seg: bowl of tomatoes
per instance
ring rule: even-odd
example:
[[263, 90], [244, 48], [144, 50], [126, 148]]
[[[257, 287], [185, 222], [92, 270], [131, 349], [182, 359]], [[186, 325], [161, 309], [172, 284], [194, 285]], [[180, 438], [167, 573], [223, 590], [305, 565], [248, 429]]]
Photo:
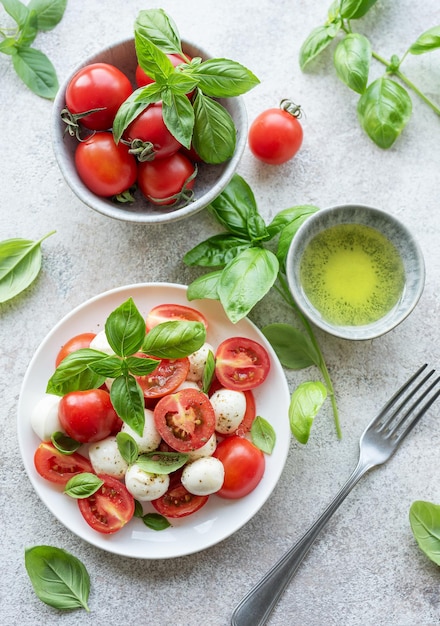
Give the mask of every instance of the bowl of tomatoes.
[[[68, 185], [86, 206], [106, 216], [125, 221], [148, 224], [176, 221], [195, 214], [204, 208], [221, 193], [235, 173], [247, 140], [247, 115], [242, 96], [216, 97], [204, 94], [197, 82], [202, 74], [197, 68], [212, 57], [195, 45], [182, 40], [180, 55], [159, 51], [166, 57], [167, 71], [178, 66], [191, 69], [176, 71], [177, 80], [182, 82], [181, 93], [172, 94], [173, 106], [165, 105], [161, 95], [155, 92], [156, 81], [140, 66], [137, 39], [127, 39], [106, 48], [85, 59], [65, 80], [54, 101], [52, 121], [53, 146], [59, 167]], [[149, 67], [150, 59], [144, 49], [144, 67]], [[229, 128], [229, 137], [222, 137], [223, 128]], [[193, 134], [189, 141], [188, 128], [193, 124]]]

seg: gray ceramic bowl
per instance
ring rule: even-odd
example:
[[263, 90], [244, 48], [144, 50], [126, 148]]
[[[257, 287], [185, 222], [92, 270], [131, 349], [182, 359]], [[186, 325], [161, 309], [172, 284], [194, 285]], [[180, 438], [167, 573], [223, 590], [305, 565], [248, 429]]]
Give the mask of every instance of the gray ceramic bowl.
[[[321, 210], [312, 215], [301, 225], [293, 239], [286, 260], [286, 272], [290, 290], [300, 310], [316, 326], [333, 335], [344, 339], [359, 340], [371, 339], [382, 335], [394, 328], [408, 316], [416, 305], [423, 291], [425, 278], [425, 270], [423, 257], [420, 248], [407, 228], [397, 219], [384, 211], [361, 205], [344, 205]], [[403, 264], [404, 276], [404, 285], [400, 297], [392, 308], [376, 321], [359, 325], [342, 325], [334, 324], [322, 315], [306, 296], [300, 277], [300, 267], [304, 251], [313, 238], [327, 229], [340, 224], [358, 224], [371, 227], [386, 237], [396, 248]]]
[[[195, 197], [193, 202], [183, 208], [173, 209], [155, 206], [139, 195], [133, 205], [117, 204], [108, 199], [98, 197], [87, 188], [77, 174], [74, 163], [74, 154], [77, 143], [76, 139], [65, 133], [65, 125], [60, 116], [61, 111], [65, 105], [65, 94], [67, 86], [74, 74], [83, 66], [97, 62], [105, 62], [115, 65], [127, 75], [135, 86], [134, 78], [136, 66], [136, 58], [133, 38], [116, 44], [101, 51], [86, 59], [74, 69], [61, 86], [54, 101], [52, 119], [52, 135], [54, 150], [59, 167], [67, 183], [84, 204], [98, 212], [109, 217], [125, 221], [148, 224], [170, 222], [183, 219], [200, 211], [219, 195], [228, 184], [236, 170], [246, 144], [247, 134], [247, 114], [242, 96], [220, 100], [232, 117], [237, 130], [237, 141], [235, 153], [229, 161], [218, 165], [201, 164], [194, 188]], [[191, 57], [199, 56], [206, 59], [210, 56], [198, 47], [183, 41], [182, 48]]]

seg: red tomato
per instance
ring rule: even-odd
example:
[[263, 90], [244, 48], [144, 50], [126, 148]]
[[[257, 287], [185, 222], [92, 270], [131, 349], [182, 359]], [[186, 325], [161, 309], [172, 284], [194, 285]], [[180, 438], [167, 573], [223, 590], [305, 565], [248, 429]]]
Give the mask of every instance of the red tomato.
[[264, 347], [257, 342], [247, 338], [241, 337], [233, 337], [225, 340], [219, 345], [215, 356], [216, 364], [215, 373], [218, 379], [223, 386], [229, 389], [242, 391], [255, 388], [264, 382], [270, 370], [270, 359], [268, 354]]
[[85, 520], [94, 530], [106, 534], [114, 533], [120, 530], [123, 526], [132, 519], [135, 508], [135, 504], [133, 496], [129, 493], [124, 484], [112, 477], [104, 474], [98, 474], [99, 478], [105, 482], [92, 496], [78, 500], [79, 509]]
[[207, 329], [208, 327], [208, 322], [204, 315], [195, 309], [184, 305], [174, 304], [161, 304], [151, 309], [146, 318], [146, 327], [147, 331], [151, 330], [152, 328], [161, 323], [174, 320], [181, 321], [194, 321], [203, 323]]
[[56, 368], [66, 356], [80, 349], [87, 348], [89, 347], [91, 342], [97, 334], [93, 333], [83, 333], [73, 337], [66, 342], [62, 347], [57, 355], [55, 364]]
[[61, 398], [58, 411], [58, 416], [62, 427], [68, 436], [81, 443], [91, 442], [95, 442], [105, 438], [114, 432], [120, 419], [116, 413], [111, 402], [109, 393], [101, 388], [81, 391], [71, 391]]
[[133, 144], [134, 140], [140, 140], [143, 144], [141, 148], [143, 152], [139, 160], [152, 160], [167, 157], [177, 152], [183, 146], [171, 133], [165, 125], [162, 114], [162, 103], [157, 103], [149, 106], [129, 125], [124, 133], [123, 137], [125, 141], [130, 142], [132, 149], [140, 147]]
[[70, 113], [76, 115], [98, 108], [102, 109], [80, 119], [81, 124], [91, 130], [106, 130], [111, 128], [117, 111], [121, 105], [131, 94], [133, 90], [130, 82], [127, 76], [117, 68], [112, 65], [104, 63], [95, 63], [82, 68], [74, 75], [66, 89], [66, 106]]
[[268, 164], [280, 164], [288, 161], [296, 154], [301, 146], [303, 138], [303, 131], [300, 123], [298, 119], [300, 108], [292, 103], [287, 102], [284, 108], [274, 108], [266, 110], [258, 116], [250, 126], [248, 136], [248, 141], [250, 149], [256, 158]]
[[180, 477], [182, 472], [176, 472], [170, 478], [170, 484], [166, 493], [158, 499], [152, 501], [151, 503], [158, 512], [165, 517], [174, 518], [184, 517], [198, 511], [201, 507], [205, 505], [208, 500], [209, 496], [199, 496], [189, 493], [181, 482]]
[[[167, 394], [172, 392], [186, 379], [190, 366], [189, 359], [186, 357], [179, 359], [162, 359], [154, 371], [149, 374], [142, 376], [135, 376], [135, 377], [143, 392], [144, 396], [147, 400], [157, 399]], [[156, 358], [154, 357], [149, 357], [143, 353], [139, 353], [135, 356], [146, 358]]]
[[69, 455], [64, 454], [57, 450], [51, 442], [42, 442], [38, 447], [34, 456], [34, 464], [37, 471], [42, 477], [51, 482], [64, 485], [75, 475], [85, 472], [93, 472], [92, 466], [88, 459], [75, 452]]
[[143, 195], [151, 202], [158, 205], [173, 205], [185, 200], [187, 204], [191, 200], [195, 177], [195, 167], [193, 163], [181, 153], [177, 152], [171, 156], [156, 160], [139, 163], [138, 180], [139, 187]]
[[137, 162], [135, 157], [129, 153], [129, 148], [121, 142], [115, 144], [111, 131], [92, 134], [86, 141], [79, 142], [75, 152], [75, 165], [81, 179], [88, 188], [98, 196], [107, 197], [115, 196], [128, 190], [136, 182], [137, 174]]
[[[136, 69], [135, 77], [136, 83], [138, 87], [142, 87], [152, 83], [155, 81], [151, 77], [147, 75], [143, 69], [138, 65]], [[175, 68], [186, 61], [176, 54], [169, 53], [167, 56]]]
[[247, 439], [234, 435], [224, 439], [218, 445], [213, 455], [221, 461], [224, 467], [225, 473], [224, 482], [222, 488], [215, 494], [219, 496], [230, 499], [235, 499], [243, 497], [252, 491], [259, 483], [265, 471], [265, 460], [264, 453]]
[[188, 452], [202, 447], [214, 433], [215, 427], [215, 413], [207, 396], [202, 392], [192, 388], [188, 388], [166, 396], [159, 401], [154, 409], [154, 419], [156, 427], [164, 441], [175, 450], [182, 452]]

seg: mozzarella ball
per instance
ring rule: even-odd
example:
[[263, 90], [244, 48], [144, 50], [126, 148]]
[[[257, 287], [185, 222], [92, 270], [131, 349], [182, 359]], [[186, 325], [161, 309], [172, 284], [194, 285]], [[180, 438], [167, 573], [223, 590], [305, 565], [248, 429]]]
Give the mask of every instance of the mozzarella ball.
[[187, 379], [191, 381], [201, 381], [203, 378], [203, 374], [209, 352], [212, 352], [214, 355], [214, 349], [209, 343], [205, 343], [201, 348], [188, 356], [190, 364], [189, 373], [188, 371]]
[[168, 474], [156, 474], [147, 472], [143, 470], [135, 463], [128, 468], [125, 477], [125, 482], [127, 490], [132, 494], [134, 498], [140, 501], [150, 501], [158, 498], [165, 494], [168, 488], [170, 479]]
[[203, 446], [195, 450], [187, 452], [189, 461], [194, 461], [199, 458], [210, 456], [213, 454], [217, 446], [217, 439], [215, 433], [214, 433]]
[[219, 389], [210, 398], [216, 417], [216, 431], [222, 434], [229, 434], [235, 432], [243, 419], [246, 411], [246, 397], [244, 392], [226, 389]]
[[128, 469], [128, 465], [121, 455], [118, 448], [116, 437], [110, 436], [89, 446], [89, 457], [95, 473], [100, 474], [106, 474], [118, 479], [122, 479]]
[[111, 355], [115, 354], [109, 343], [104, 330], [98, 332], [91, 342], [89, 347], [95, 350], [97, 350], [105, 353]]
[[35, 406], [31, 414], [31, 426], [37, 436], [43, 441], [50, 441], [53, 433], [58, 432], [64, 432], [58, 417], [58, 409], [61, 398], [61, 396], [50, 394], [44, 394], [37, 404]]
[[152, 410], [146, 409], [144, 410], [145, 418], [145, 423], [142, 436], [139, 436], [128, 424], [124, 423], [121, 428], [121, 432], [124, 432], [130, 435], [135, 441], [137, 443], [139, 454], [150, 452], [156, 450], [161, 441], [161, 437], [155, 425], [154, 418], [154, 414]]
[[220, 460], [214, 457], [205, 457], [196, 460], [186, 465], [182, 473], [181, 481], [185, 488], [191, 493], [195, 495], [203, 496], [212, 494], [218, 491], [222, 487], [224, 480], [224, 467]]

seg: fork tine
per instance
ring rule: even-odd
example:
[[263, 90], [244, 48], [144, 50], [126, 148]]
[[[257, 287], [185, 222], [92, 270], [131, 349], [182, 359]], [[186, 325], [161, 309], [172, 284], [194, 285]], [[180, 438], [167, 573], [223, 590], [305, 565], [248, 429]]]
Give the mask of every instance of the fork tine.
[[[440, 387], [425, 403], [412, 418], [410, 422], [406, 424], [404, 429], [396, 437], [396, 442], [400, 442], [414, 427], [430, 407], [440, 395]], [[436, 387], [440, 380], [438, 376], [433, 383], [426, 389], [426, 391], [408, 410], [397, 426], [393, 430], [391, 434], [393, 435], [398, 427], [405, 423], [407, 419], [413, 412], [415, 408], [419, 405], [422, 400], [426, 398], [431, 391]]]

